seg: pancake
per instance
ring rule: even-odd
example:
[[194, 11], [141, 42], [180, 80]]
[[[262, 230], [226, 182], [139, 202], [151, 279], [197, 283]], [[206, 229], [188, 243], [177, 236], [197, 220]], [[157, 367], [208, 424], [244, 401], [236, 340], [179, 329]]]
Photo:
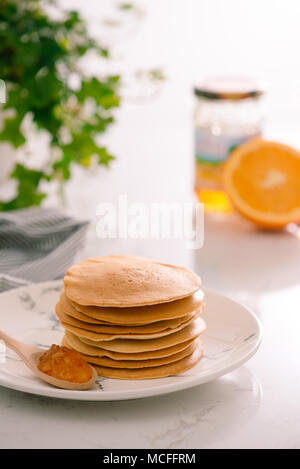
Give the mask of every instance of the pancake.
[[166, 331], [166, 333], [174, 331], [180, 326], [187, 323], [191, 320], [196, 318], [200, 313], [200, 307], [196, 312], [175, 320], [168, 320], [140, 326], [132, 326], [105, 324], [96, 324], [94, 323], [90, 324], [79, 320], [63, 312], [60, 303], [57, 303], [56, 308], [56, 314], [61, 323], [64, 323], [78, 328], [96, 333], [111, 334], [115, 334], [128, 335], [132, 334], [136, 335], [147, 334], [145, 335]]
[[[90, 316], [77, 310], [68, 299], [64, 293], [62, 293], [59, 302], [62, 311], [67, 315], [86, 323], [117, 327], [132, 326], [136, 327], [140, 326], [142, 331], [145, 326], [148, 331], [154, 332], [169, 327], [175, 327], [184, 321], [198, 309], [203, 306], [203, 292], [199, 291], [188, 298], [169, 303], [167, 308], [163, 308], [163, 305], [158, 305], [146, 307], [132, 308], [123, 308], [121, 309], [112, 307], [110, 308], [84, 307], [78, 306], [87, 311]], [[160, 319], [161, 316], [166, 316], [179, 313], [179, 317]], [[111, 321], [104, 321], [98, 318], [100, 315]], [[169, 305], [173, 305], [175, 312], [171, 313]], [[119, 322], [112, 320], [115, 317]], [[143, 317], [140, 316], [142, 312]]]
[[[104, 357], [100, 358], [82, 354], [81, 355], [85, 360], [93, 365], [105, 366], [115, 368], [131, 368], [133, 369], [149, 367], [159, 366], [174, 362], [179, 360], [191, 354], [195, 349], [198, 343], [196, 339], [187, 347], [181, 351], [171, 355], [164, 357], [154, 359], [138, 360], [115, 360], [110, 358]], [[62, 345], [69, 347], [68, 342], [63, 338]]]
[[196, 313], [195, 317], [190, 318], [189, 320], [175, 328], [153, 333], [143, 334], [136, 334], [133, 332], [129, 334], [125, 331], [113, 334], [109, 333], [110, 334], [104, 333], [91, 331], [77, 327], [66, 322], [60, 317], [60, 321], [64, 328], [72, 332], [81, 338], [85, 338], [96, 342], [118, 340], [116, 339], [141, 340], [146, 340], [163, 337], [176, 332], [182, 329], [192, 322], [198, 316]]
[[[56, 304], [60, 304], [60, 307], [64, 312], [66, 314], [70, 317], [77, 319], [88, 324], [105, 325], [103, 326], [111, 325], [113, 324], [105, 321], [101, 321], [100, 319], [96, 319], [86, 315], [85, 314], [80, 312], [72, 306], [71, 302], [68, 300], [64, 293], [62, 293], [59, 302]], [[63, 299], [64, 296], [64, 301]]]
[[183, 350], [187, 348], [190, 344], [191, 345], [194, 339], [189, 340], [161, 350], [157, 350], [137, 353], [123, 353], [115, 352], [88, 345], [81, 342], [79, 338], [75, 335], [68, 331], [65, 331], [65, 335], [63, 339], [64, 343], [68, 344], [72, 348], [82, 354], [95, 357], [106, 357], [111, 358], [115, 360], [137, 360], [137, 361], [141, 360], [154, 359], [168, 356]]
[[202, 346], [200, 342], [193, 353], [175, 362], [159, 366], [138, 369], [105, 367], [97, 365], [93, 365], [99, 375], [103, 377], [128, 380], [149, 379], [159, 378], [176, 375], [184, 372], [196, 365], [203, 356]]
[[[79, 336], [81, 341], [82, 342], [88, 345], [122, 353], [136, 353], [153, 350], [160, 350], [197, 337], [204, 331], [206, 327], [205, 323], [202, 318], [198, 318], [179, 331], [163, 337], [143, 340], [133, 339], [117, 339], [109, 341], [95, 341]], [[74, 332], [77, 336], [79, 335]]]
[[196, 293], [186, 298], [163, 304], [148, 306], [122, 308], [110, 307], [106, 307], [84, 306], [70, 301], [64, 292], [61, 293], [60, 302], [62, 309], [65, 313], [74, 317], [75, 311], [82, 313], [86, 316], [93, 318], [95, 320], [116, 325], [136, 325], [149, 324], [160, 321], [180, 318], [195, 312], [203, 303], [204, 295], [203, 291], [199, 290]]
[[188, 268], [166, 264], [140, 257], [124, 255], [114, 255], [87, 259], [75, 265], [68, 269], [64, 278], [64, 286], [67, 297], [77, 304], [86, 306], [115, 307], [121, 308], [125, 307], [149, 305], [164, 303], [180, 299], [191, 295], [201, 288], [201, 279]]

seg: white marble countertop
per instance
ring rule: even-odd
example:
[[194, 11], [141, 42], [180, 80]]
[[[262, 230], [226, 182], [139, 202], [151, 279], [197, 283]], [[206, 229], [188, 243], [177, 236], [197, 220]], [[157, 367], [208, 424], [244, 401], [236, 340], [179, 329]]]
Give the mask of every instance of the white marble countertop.
[[[206, 286], [226, 293], [250, 306], [260, 317], [264, 330], [263, 342], [257, 354], [245, 365], [224, 377], [192, 389], [154, 398], [117, 402], [91, 402], [65, 401], [31, 395], [11, 390], [0, 388], [0, 447], [5, 448], [211, 448], [300, 448], [300, 388], [299, 371], [300, 343], [299, 339], [300, 269], [299, 240], [295, 234], [284, 233], [270, 234], [257, 231], [249, 224], [234, 217], [226, 222], [206, 221], [206, 240], [203, 248], [195, 254], [188, 253], [190, 261], [194, 261], [194, 267], [201, 275]], [[100, 254], [108, 247], [90, 234], [90, 240], [82, 256], [96, 251]], [[148, 242], [140, 250], [149, 255], [156, 249]], [[166, 256], [176, 257], [171, 250]]]

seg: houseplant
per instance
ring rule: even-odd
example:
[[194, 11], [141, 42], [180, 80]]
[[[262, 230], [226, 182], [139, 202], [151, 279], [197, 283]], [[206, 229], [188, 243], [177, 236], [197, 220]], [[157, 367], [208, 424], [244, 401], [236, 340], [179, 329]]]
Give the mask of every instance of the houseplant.
[[[26, 122], [38, 132], [42, 132], [48, 135], [48, 155], [41, 168], [37, 169], [27, 165], [25, 161], [15, 161], [10, 177], [17, 181], [17, 192], [10, 200], [0, 201], [0, 210], [11, 210], [40, 204], [47, 194], [41, 188], [41, 182], [56, 181], [62, 183], [70, 178], [72, 165], [76, 164], [88, 168], [93, 164], [108, 165], [113, 157], [105, 146], [101, 145], [99, 138], [114, 121], [114, 109], [120, 105], [119, 87], [120, 83], [120, 75], [98, 77], [94, 76], [87, 76], [80, 66], [80, 61], [89, 52], [105, 59], [109, 59], [110, 51], [91, 38], [84, 21], [76, 11], [62, 11], [54, 1], [46, 0], [0, 0], [0, 78], [5, 81], [7, 90], [6, 102], [2, 108], [3, 123], [0, 132], [0, 142], [9, 142], [16, 150], [24, 147], [28, 137], [24, 128]], [[55, 11], [55, 18], [48, 10]]]

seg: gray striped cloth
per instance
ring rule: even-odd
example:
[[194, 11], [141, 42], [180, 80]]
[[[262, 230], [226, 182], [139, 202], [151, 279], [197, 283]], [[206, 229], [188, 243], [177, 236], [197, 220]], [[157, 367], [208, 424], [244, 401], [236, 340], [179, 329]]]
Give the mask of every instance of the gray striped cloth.
[[82, 246], [88, 226], [88, 222], [76, 220], [54, 209], [32, 208], [29, 209], [0, 213], [0, 292], [33, 282], [40, 282], [63, 277], [66, 270], [72, 263], [78, 250]]

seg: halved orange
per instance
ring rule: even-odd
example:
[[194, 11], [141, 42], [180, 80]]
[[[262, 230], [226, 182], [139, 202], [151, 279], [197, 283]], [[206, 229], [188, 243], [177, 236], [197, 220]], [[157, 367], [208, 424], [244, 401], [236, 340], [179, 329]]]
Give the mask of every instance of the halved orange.
[[284, 144], [263, 140], [259, 138], [247, 142], [234, 150], [224, 165], [223, 180], [224, 188], [236, 209], [246, 217], [262, 227], [273, 229], [281, 228], [291, 222], [300, 222], [300, 152], [293, 148]]

